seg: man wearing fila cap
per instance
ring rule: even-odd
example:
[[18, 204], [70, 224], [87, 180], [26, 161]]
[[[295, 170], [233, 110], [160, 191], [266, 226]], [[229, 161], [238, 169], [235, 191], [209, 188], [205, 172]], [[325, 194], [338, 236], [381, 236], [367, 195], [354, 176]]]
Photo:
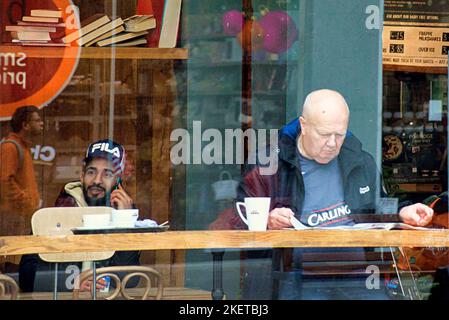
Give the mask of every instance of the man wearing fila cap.
[[[95, 141], [88, 146], [83, 162], [83, 166], [79, 181], [71, 182], [66, 184], [56, 200], [55, 206], [60, 207], [74, 207], [78, 206], [82, 207], [93, 206], [109, 206], [119, 209], [128, 209], [135, 208], [132, 199], [122, 186], [121, 177], [125, 168], [125, 150], [121, 145], [109, 139]], [[22, 291], [29, 292], [38, 289], [43, 292], [46, 289], [52, 290], [51, 285], [51, 281], [38, 281], [39, 273], [41, 271], [47, 272], [51, 270], [51, 265], [39, 259], [37, 255], [24, 255], [20, 264], [19, 279], [19, 284]], [[118, 251], [108, 260], [102, 261], [97, 263], [98, 267], [133, 265], [139, 265], [139, 257], [140, 255], [138, 251]], [[81, 283], [80, 291], [90, 290], [90, 282]], [[73, 264], [62, 265], [60, 270], [64, 271], [73, 269]], [[66, 291], [72, 288], [60, 287], [57, 291]], [[62, 285], [66, 285], [67, 281], [57, 281]], [[81, 270], [81, 262], [75, 266]], [[41, 287], [44, 282], [48, 287]], [[130, 285], [136, 285], [137, 281], [134, 282]], [[101, 287], [101, 284], [97, 284], [97, 288]], [[36, 285], [41, 286], [36, 289]]]
[[117, 209], [129, 209], [133, 208], [133, 201], [124, 189], [121, 183], [121, 175], [124, 171], [125, 159], [125, 151], [123, 147], [111, 140], [105, 139], [90, 144], [85, 155], [83, 169], [80, 175], [80, 181], [67, 183], [56, 201], [56, 206], [111, 206]]

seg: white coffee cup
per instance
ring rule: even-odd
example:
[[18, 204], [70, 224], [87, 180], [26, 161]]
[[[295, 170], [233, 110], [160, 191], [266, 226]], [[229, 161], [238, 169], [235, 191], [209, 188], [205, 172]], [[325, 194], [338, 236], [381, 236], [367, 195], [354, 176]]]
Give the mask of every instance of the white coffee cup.
[[111, 217], [110, 214], [88, 214], [82, 216], [83, 224], [84, 227], [92, 228], [101, 227], [106, 227], [110, 225], [110, 221]]
[[[248, 229], [252, 231], [263, 231], [267, 230], [268, 217], [270, 206], [270, 197], [246, 197], [243, 202], [237, 202], [236, 204], [237, 210], [242, 220], [248, 225]], [[246, 210], [246, 219], [240, 209], [241, 206], [244, 206]]]
[[118, 210], [114, 210], [112, 213], [111, 217], [112, 225], [116, 227], [119, 227], [130, 228], [134, 227], [139, 215], [139, 210], [137, 209], [122, 209]]

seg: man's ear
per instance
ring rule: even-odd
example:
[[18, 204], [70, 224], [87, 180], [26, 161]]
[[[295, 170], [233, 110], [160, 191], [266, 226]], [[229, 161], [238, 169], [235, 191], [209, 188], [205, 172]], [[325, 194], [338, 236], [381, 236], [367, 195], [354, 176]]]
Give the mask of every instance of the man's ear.
[[307, 122], [305, 118], [301, 116], [299, 117], [299, 121], [301, 129], [301, 133], [303, 133], [305, 130], [307, 126]]
[[30, 126], [30, 123], [28, 121], [24, 121], [23, 123], [22, 121], [22, 130], [26, 130], [25, 131], [29, 130]]

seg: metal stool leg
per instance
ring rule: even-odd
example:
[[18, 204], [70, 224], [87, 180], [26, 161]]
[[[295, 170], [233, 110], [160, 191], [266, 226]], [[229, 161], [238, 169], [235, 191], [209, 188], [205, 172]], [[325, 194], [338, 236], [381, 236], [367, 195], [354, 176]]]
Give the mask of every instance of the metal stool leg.
[[58, 279], [58, 264], [56, 261], [55, 266], [55, 270], [54, 281], [54, 285], [53, 300], [57, 300], [57, 295]]
[[96, 300], [96, 263], [94, 260], [92, 263], [93, 275], [93, 279], [92, 292], [93, 300]]
[[213, 259], [213, 283], [212, 296], [213, 300], [222, 300], [224, 296], [223, 282], [223, 261], [224, 251], [212, 251]]

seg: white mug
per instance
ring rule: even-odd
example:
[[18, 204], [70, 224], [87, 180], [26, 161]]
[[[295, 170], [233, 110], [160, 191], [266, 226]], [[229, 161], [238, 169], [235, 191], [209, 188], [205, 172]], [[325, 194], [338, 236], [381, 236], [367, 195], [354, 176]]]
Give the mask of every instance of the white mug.
[[130, 228], [134, 227], [139, 215], [139, 210], [137, 209], [122, 209], [118, 210], [113, 210], [111, 217], [112, 226], [126, 228]]
[[106, 227], [110, 225], [110, 214], [87, 214], [82, 216], [83, 226], [89, 228], [93, 228], [98, 227], [102, 228]]
[[[270, 205], [270, 197], [246, 197], [243, 202], [237, 202], [236, 204], [237, 210], [242, 220], [248, 225], [248, 229], [252, 231], [263, 231], [267, 230], [268, 217], [269, 213]], [[244, 206], [246, 210], [246, 219], [240, 209], [241, 206]]]

